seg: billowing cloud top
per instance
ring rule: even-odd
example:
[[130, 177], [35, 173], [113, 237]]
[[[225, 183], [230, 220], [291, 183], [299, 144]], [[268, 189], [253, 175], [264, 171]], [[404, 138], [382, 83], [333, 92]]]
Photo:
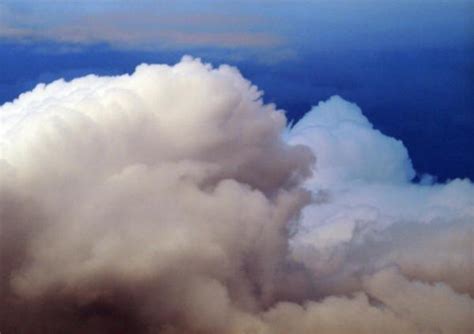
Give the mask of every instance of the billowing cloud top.
[[401, 142], [384, 135], [379, 131], [374, 129], [371, 124], [356, 105], [348, 102], [336, 95], [325, 102], [321, 102], [308, 113], [291, 130], [291, 143], [303, 143], [310, 146], [318, 156], [317, 172], [313, 177], [312, 181], [320, 186], [326, 186], [353, 181], [370, 182], [380, 181], [397, 183], [410, 181], [415, 174], [406, 149]]
[[0, 330], [7, 332], [48, 333], [378, 333], [471, 333], [473, 329], [472, 240], [474, 186], [467, 180], [456, 180], [447, 184], [411, 183], [414, 171], [403, 143], [375, 131], [358, 107], [337, 96], [315, 107], [291, 129], [287, 129], [284, 114], [272, 105], [263, 105], [260, 91], [241, 76], [237, 69], [224, 65], [216, 68], [186, 56], [178, 65], [140, 65], [133, 74], [114, 77], [87, 76], [68, 82], [60, 80], [47, 85], [42, 84], [1, 107], [0, 219]]

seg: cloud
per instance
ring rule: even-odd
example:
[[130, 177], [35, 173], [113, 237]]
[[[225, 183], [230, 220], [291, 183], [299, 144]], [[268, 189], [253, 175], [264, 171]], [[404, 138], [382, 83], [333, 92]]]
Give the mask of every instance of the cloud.
[[470, 254], [473, 222], [472, 184], [467, 180], [456, 180], [446, 184], [412, 184], [414, 172], [403, 144], [376, 131], [356, 106], [336, 97], [318, 105], [291, 129], [287, 129], [284, 114], [273, 105], [263, 105], [260, 91], [241, 76], [237, 69], [225, 65], [215, 68], [187, 56], [176, 65], [139, 65], [133, 74], [111, 77], [87, 76], [67, 82], [59, 80], [47, 85], [42, 84], [0, 108], [0, 147], [3, 155], [0, 161], [0, 236], [1, 286], [0, 326], [4, 332], [93, 333], [354, 333], [390, 332], [395, 333], [471, 333], [474, 327], [469, 313], [473, 308]]
[[357, 106], [344, 100], [336, 95], [325, 102], [321, 102], [291, 129], [291, 143], [303, 143], [311, 147], [318, 157], [317, 171], [311, 181], [319, 186], [330, 186], [338, 183], [357, 182], [363, 182], [372, 183], [377, 181], [398, 183], [408, 181], [413, 178], [415, 174], [406, 149], [400, 141], [384, 135], [373, 127]]
[[[468, 0], [436, 1], [415, 0], [409, 1], [302, 1], [250, 1], [246, 0], [226, 1], [203, 0], [151, 1], [61, 1], [3, 0], [0, 6], [0, 39], [8, 38], [33, 44], [46, 41], [87, 45], [94, 43], [103, 43], [122, 50], [154, 51], [166, 49], [178, 49], [196, 52], [196, 47], [253, 50], [260, 48], [268, 52], [281, 47], [289, 49], [300, 54], [343, 53], [361, 50], [387, 52], [400, 51], [407, 55], [422, 50], [443, 49], [447, 50], [470, 49], [473, 29], [471, 13], [473, 4]], [[190, 46], [185, 43], [190, 40], [196, 41]], [[250, 53], [246, 59], [253, 59], [254, 54]], [[267, 59], [272, 60], [272, 55], [267, 55]]]
[[158, 5], [154, 6], [150, 4], [144, 9], [140, 6], [134, 7], [124, 4], [123, 7], [113, 8], [109, 11], [100, 11], [87, 10], [92, 4], [88, 4], [83, 7], [71, 9], [64, 5], [58, 7], [57, 11], [63, 11], [63, 16], [55, 19], [46, 21], [41, 15], [41, 11], [49, 9], [40, 7], [37, 12], [23, 12], [5, 5], [0, 8], [3, 23], [0, 26], [0, 38], [12, 39], [25, 42], [33, 42], [48, 41], [81, 45], [89, 45], [99, 43], [106, 43], [112, 47], [121, 49], [148, 50], [202, 47], [248, 49], [260, 47], [267, 48], [275, 48], [281, 46], [283, 41], [281, 37], [270, 32], [265, 32], [260, 28], [266, 23], [263, 18], [246, 15], [226, 14], [216, 12], [202, 13], [198, 15], [185, 12], [176, 12]]
[[[173, 67], [162, 65], [140, 65], [133, 74], [116, 77], [87, 76], [67, 83], [61, 80], [34, 89], [2, 107], [2, 206], [2, 252], [6, 266], [2, 281], [6, 303], [2, 305], [2, 328], [20, 328], [29, 332], [44, 330], [48, 332], [63, 331], [113, 332], [116, 325], [129, 332], [146, 325], [156, 331], [164, 327], [181, 332], [221, 332], [233, 323], [240, 312], [252, 313], [273, 302], [284, 288], [286, 260], [288, 233], [302, 206], [308, 202], [309, 195], [298, 185], [309, 172], [312, 156], [307, 148], [289, 146], [282, 141], [280, 134], [285, 125], [285, 116], [271, 105], [262, 105], [260, 92], [231, 67], [224, 66], [214, 69], [198, 60], [186, 58]], [[31, 323], [19, 323], [20, 315], [27, 311], [31, 306]]]
[[[389, 310], [415, 325], [414, 330], [400, 329], [401, 332], [417, 332], [468, 333], [474, 326], [472, 319], [473, 302], [472, 253], [474, 214], [474, 185], [468, 180], [455, 179], [444, 184], [412, 182], [414, 171], [403, 143], [376, 131], [357, 106], [338, 97], [333, 97], [311, 109], [286, 135], [288, 142], [309, 146], [317, 158], [314, 175], [305, 184], [312, 192], [316, 202], [303, 210], [300, 230], [291, 240], [294, 257], [303, 262], [311, 270], [321, 296], [363, 292]], [[378, 332], [373, 328], [366, 332]]]

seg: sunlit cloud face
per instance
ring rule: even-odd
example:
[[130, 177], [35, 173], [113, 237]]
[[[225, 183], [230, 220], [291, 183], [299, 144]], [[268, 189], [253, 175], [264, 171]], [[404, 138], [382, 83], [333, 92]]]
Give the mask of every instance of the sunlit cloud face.
[[323, 291], [331, 290], [335, 293], [345, 293], [364, 286], [366, 277], [370, 273], [392, 266], [409, 278], [424, 282], [445, 284], [459, 293], [473, 296], [472, 276], [466, 272], [473, 269], [469, 254], [472, 243], [472, 230], [474, 222], [474, 186], [469, 179], [456, 179], [443, 184], [434, 183], [430, 175], [423, 176], [420, 183], [410, 182], [415, 174], [406, 149], [402, 142], [387, 136], [375, 129], [357, 106], [338, 97], [334, 97], [313, 107], [289, 132], [287, 138], [290, 143], [303, 144], [311, 148], [317, 159], [313, 176], [306, 181], [306, 187], [312, 191], [317, 200], [317, 204], [307, 206], [303, 211], [300, 231], [292, 238], [293, 254], [313, 270]]
[[50, 333], [160, 333], [187, 334], [254, 333], [258, 334], [317, 333], [420, 333], [469, 334], [473, 332], [472, 231], [474, 220], [474, 186], [468, 179], [436, 184], [427, 176], [421, 184], [411, 182], [414, 171], [404, 144], [377, 131], [356, 105], [336, 96], [318, 105], [289, 130], [284, 114], [274, 106], [262, 102], [262, 93], [231, 66], [214, 67], [187, 56], [175, 65], [139, 65], [133, 73], [109, 78], [91, 75], [68, 82], [59, 80], [47, 85], [43, 84], [0, 107], [0, 218], [0, 328], [5, 332]]

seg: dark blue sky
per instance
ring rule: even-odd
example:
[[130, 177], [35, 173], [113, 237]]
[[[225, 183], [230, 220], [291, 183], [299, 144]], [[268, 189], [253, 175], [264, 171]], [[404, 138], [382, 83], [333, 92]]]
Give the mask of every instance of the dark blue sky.
[[48, 82], [61, 77], [68, 79], [89, 73], [116, 74], [132, 71], [140, 62], [175, 63], [184, 54], [199, 56], [213, 64], [226, 63], [237, 65], [244, 75], [265, 92], [265, 100], [285, 109], [290, 119], [298, 119], [314, 104], [335, 94], [357, 103], [375, 126], [383, 132], [402, 140], [407, 147], [417, 172], [437, 175], [441, 179], [460, 177], [474, 178], [474, 61], [472, 1], [331, 1], [230, 1], [219, 5], [214, 1], [179, 1], [170, 6], [163, 2], [116, 2], [106, 1], [92, 2], [22, 1], [0, 1], [0, 103], [10, 101], [39, 82]]

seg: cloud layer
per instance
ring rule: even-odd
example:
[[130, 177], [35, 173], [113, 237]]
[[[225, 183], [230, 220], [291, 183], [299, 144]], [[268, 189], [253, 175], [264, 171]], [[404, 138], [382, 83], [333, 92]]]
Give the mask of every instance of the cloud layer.
[[[224, 2], [212, 0], [141, 1], [137, 2], [123, 1], [100, 1], [84, 0], [80, 2], [19, 0], [3, 0], [0, 4], [0, 38], [21, 41], [51, 41], [79, 45], [103, 43], [113, 48], [154, 51], [166, 49], [193, 50], [200, 48], [224, 49], [233, 53], [238, 49], [246, 54], [246, 59], [252, 59], [264, 52], [269, 54], [264, 58], [272, 60], [274, 53], [280, 54], [289, 50], [301, 55], [308, 51], [318, 53], [348, 51], [357, 53], [361, 50], [391, 51], [396, 50], [412, 54], [414, 50], [427, 49], [431, 50], [470, 49], [473, 30], [471, 13], [473, 3], [469, 0], [434, 1], [416, 0], [395, 2], [386, 0], [376, 1], [367, 0], [351, 1], [261, 1], [237, 0]], [[259, 51], [256, 56], [254, 52], [246, 53], [255, 49]]]
[[411, 184], [414, 172], [403, 144], [376, 131], [356, 106], [336, 96], [317, 106], [291, 129], [287, 129], [284, 114], [272, 105], [263, 105], [260, 91], [241, 76], [237, 69], [225, 65], [215, 68], [187, 56], [178, 65], [140, 65], [133, 74], [114, 77], [87, 76], [68, 82], [60, 80], [47, 85], [42, 84], [1, 107], [0, 240], [1, 287], [0, 322], [1, 332], [46, 333], [356, 333], [471, 333], [473, 329], [472, 236], [474, 186], [467, 180], [456, 180], [446, 184]]
[[[72, 3], [58, 3], [53, 6], [47, 3], [26, 2], [22, 4], [0, 4], [0, 39], [9, 39], [24, 42], [49, 42], [64, 43], [70, 47], [105, 44], [117, 49], [151, 51], [167, 49], [200, 48], [235, 49], [274, 48], [280, 46], [283, 41], [282, 37], [264, 29], [265, 23], [271, 20], [259, 16], [229, 11], [216, 11], [213, 5], [205, 6], [201, 5], [199, 13], [194, 12], [189, 4], [172, 4], [156, 2], [150, 3], [132, 4], [125, 2], [104, 3], [100, 4], [85, 1], [80, 5]], [[53, 17], [50, 12], [56, 12]]]

